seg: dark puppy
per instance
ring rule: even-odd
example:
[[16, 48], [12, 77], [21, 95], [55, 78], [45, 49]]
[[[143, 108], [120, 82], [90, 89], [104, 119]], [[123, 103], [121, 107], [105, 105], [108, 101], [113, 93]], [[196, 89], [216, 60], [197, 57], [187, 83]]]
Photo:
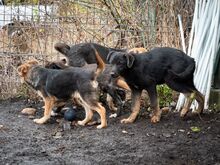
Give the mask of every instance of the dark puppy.
[[96, 51], [97, 67], [96, 71], [88, 71], [81, 68], [72, 68], [64, 70], [47, 69], [38, 65], [37, 61], [29, 61], [25, 63], [18, 67], [18, 72], [21, 78], [22, 82], [26, 82], [29, 85], [34, 88], [43, 99], [45, 103], [45, 108], [43, 117], [39, 119], [35, 119], [34, 122], [41, 124], [45, 123], [49, 119], [51, 115], [52, 108], [61, 102], [64, 104], [69, 101], [73, 101], [73, 99], [77, 99], [84, 108], [86, 112], [86, 116], [84, 120], [78, 122], [79, 125], [85, 125], [91, 120], [93, 115], [93, 111], [97, 111], [101, 118], [101, 124], [96, 128], [102, 128], [107, 126], [106, 116], [106, 112], [104, 107], [98, 102], [97, 95], [98, 84], [96, 80], [97, 76], [105, 69], [105, 65], [98, 53]]
[[[109, 108], [117, 113], [117, 116], [119, 116], [122, 108], [123, 106], [123, 101], [125, 98], [125, 91], [121, 89], [121, 87], [122, 85], [123, 89], [131, 90], [130, 89], [126, 84], [123, 85], [120, 83], [124, 81], [119, 78], [118, 77], [115, 81], [111, 80], [111, 74], [112, 69], [111, 65], [107, 64], [106, 63], [104, 71], [97, 77], [98, 84], [102, 92], [107, 93], [107, 101]], [[66, 62], [65, 60], [61, 60], [59, 61], [46, 62], [48, 63], [45, 66], [45, 68], [56, 69], [66, 69], [73, 68], [73, 67], [66, 65], [65, 66]], [[96, 64], [89, 64], [82, 67], [85, 71], [89, 71], [94, 70], [98, 67], [97, 66]], [[117, 106], [116, 108], [114, 104], [114, 102]], [[119, 82], [120, 86], [118, 84]]]
[[125, 51], [125, 50], [110, 48], [94, 43], [82, 43], [71, 46], [68, 45], [63, 43], [56, 43], [54, 47], [56, 50], [62, 54], [67, 57], [68, 61], [68, 65], [76, 67], [81, 67], [85, 65], [86, 63], [88, 64], [92, 64], [96, 63], [95, 54], [94, 50], [92, 49], [91, 44], [92, 44], [101, 56], [101, 57], [105, 63], [108, 63], [106, 59], [109, 52], [114, 50], [115, 51]]
[[91, 44], [92, 44], [101, 56], [101, 57], [105, 63], [110, 63], [106, 60], [107, 58], [107, 56], [110, 51], [127, 52], [141, 53], [146, 52], [146, 49], [141, 47], [140, 48], [124, 49], [116, 49], [103, 46], [99, 44], [93, 43], [82, 43], [74, 45], [70, 47], [70, 46], [64, 43], [56, 43], [54, 47], [55, 49], [66, 57], [67, 57], [68, 61], [68, 65], [76, 67], [81, 67], [85, 65], [86, 64], [92, 64], [96, 63], [95, 54], [94, 50], [91, 48]]
[[187, 98], [184, 106], [181, 112], [182, 118], [187, 113], [190, 107], [192, 101], [194, 97], [197, 101], [199, 105], [197, 112], [202, 112], [204, 105], [204, 98], [202, 94], [195, 88], [193, 81], [193, 75], [195, 68], [195, 63], [194, 59], [188, 56], [181, 51], [173, 48], [156, 48], [148, 52], [140, 54], [139, 56], [136, 56], [131, 53], [117, 52], [113, 51], [109, 53], [108, 58], [109, 62], [114, 65], [113, 68], [112, 76], [116, 77], [119, 75], [123, 77], [131, 89], [132, 93], [132, 113], [128, 118], [121, 121], [123, 123], [132, 123], [136, 118], [139, 112], [140, 108], [140, 99], [141, 93], [143, 89], [147, 90], [150, 98], [151, 106], [153, 110], [153, 115], [151, 119], [151, 122], [155, 123], [159, 121], [161, 116], [161, 111], [159, 107], [157, 96], [156, 85], [166, 83], [170, 88], [179, 92], [184, 93]]

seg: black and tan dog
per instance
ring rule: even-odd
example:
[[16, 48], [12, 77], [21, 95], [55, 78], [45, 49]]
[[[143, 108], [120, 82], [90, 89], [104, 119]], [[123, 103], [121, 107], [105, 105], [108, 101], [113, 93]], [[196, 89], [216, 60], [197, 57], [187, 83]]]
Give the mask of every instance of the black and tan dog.
[[172, 89], [185, 94], [187, 98], [183, 108], [180, 115], [185, 116], [189, 109], [193, 98], [195, 98], [199, 104], [198, 109], [198, 113], [202, 112], [204, 105], [204, 97], [196, 88], [193, 81], [193, 76], [195, 68], [195, 63], [194, 59], [188, 56], [180, 50], [172, 48], [165, 47], [163, 48], [156, 48], [148, 52], [143, 53], [138, 56], [133, 55], [132, 53], [118, 52], [113, 51], [109, 53], [107, 60], [114, 65], [112, 75], [114, 77], [119, 75], [123, 77], [131, 89], [132, 93], [132, 112], [130, 116], [126, 119], [121, 120], [122, 123], [132, 123], [136, 118], [139, 112], [140, 108], [140, 98], [142, 90], [146, 89], [150, 98], [151, 106], [153, 110], [153, 115], [151, 118], [151, 122], [155, 123], [159, 121], [161, 116], [161, 111], [159, 107], [157, 96], [156, 85], [165, 83]]
[[[107, 93], [107, 101], [109, 108], [113, 111], [115, 111], [117, 116], [119, 116], [123, 107], [123, 101], [125, 98], [125, 93], [124, 89], [131, 91], [130, 90], [130, 89], [123, 79], [118, 78], [114, 80], [111, 79], [112, 66], [106, 63], [104, 71], [97, 77], [97, 79], [99, 87], [103, 93]], [[75, 68], [67, 65], [66, 64], [66, 60], [64, 59], [57, 61], [48, 61], [45, 66], [45, 68], [54, 69], [66, 69]], [[84, 69], [86, 71], [96, 70], [97, 66], [97, 64], [88, 64], [80, 68]], [[116, 104], [117, 106], [114, 105]], [[124, 85], [123, 83], [124, 81]]]
[[72, 46], [70, 46], [64, 43], [56, 43], [54, 46], [55, 49], [62, 54], [67, 58], [67, 62], [69, 66], [80, 67], [84, 66], [86, 64], [92, 64], [96, 63], [95, 54], [92, 48], [91, 49], [91, 44], [92, 44], [101, 56], [101, 57], [106, 64], [110, 63], [106, 60], [107, 58], [107, 56], [110, 51], [127, 52], [141, 53], [146, 52], [146, 49], [142, 47], [138, 48], [126, 49], [118, 49], [106, 47], [96, 43], [84, 43], [76, 44]]
[[79, 125], [85, 125], [91, 120], [93, 115], [93, 111], [97, 111], [101, 118], [101, 124], [96, 127], [98, 128], [102, 128], [107, 126], [106, 115], [106, 111], [104, 107], [98, 102], [97, 91], [98, 84], [96, 80], [97, 76], [104, 70], [105, 66], [104, 62], [96, 51], [97, 67], [96, 71], [91, 71], [85, 70], [81, 68], [72, 68], [64, 70], [59, 70], [49, 69], [42, 67], [38, 65], [37, 61], [32, 60], [25, 63], [18, 67], [18, 72], [21, 78], [22, 82], [25, 82], [29, 85], [34, 88], [43, 99], [45, 104], [44, 116], [39, 119], [35, 119], [34, 122], [41, 124], [45, 123], [49, 119], [51, 115], [52, 108], [58, 104], [62, 103], [64, 104], [69, 101], [75, 99], [79, 100], [81, 104], [84, 108], [86, 112], [86, 116], [84, 120], [78, 122]]

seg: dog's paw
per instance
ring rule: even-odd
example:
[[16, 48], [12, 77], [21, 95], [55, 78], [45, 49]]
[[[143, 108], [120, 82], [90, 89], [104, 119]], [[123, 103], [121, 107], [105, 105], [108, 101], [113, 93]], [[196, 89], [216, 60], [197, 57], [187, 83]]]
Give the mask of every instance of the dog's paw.
[[97, 129], [101, 129], [107, 127], [107, 124], [101, 124], [97, 126]]
[[160, 121], [160, 116], [157, 116], [155, 115], [151, 117], [151, 123], [156, 123]]
[[38, 124], [43, 124], [49, 119], [47, 119], [43, 117], [39, 119], [34, 119], [33, 121]]
[[127, 124], [128, 123], [133, 123], [135, 121], [133, 120], [132, 120], [129, 118], [125, 119], [123, 119], [122, 118], [121, 123]]
[[86, 123], [83, 121], [78, 121], [77, 124], [81, 126], [85, 126]]
[[180, 117], [183, 117], [181, 118], [185, 117], [188, 111], [188, 109], [184, 108], [183, 108], [180, 113]]

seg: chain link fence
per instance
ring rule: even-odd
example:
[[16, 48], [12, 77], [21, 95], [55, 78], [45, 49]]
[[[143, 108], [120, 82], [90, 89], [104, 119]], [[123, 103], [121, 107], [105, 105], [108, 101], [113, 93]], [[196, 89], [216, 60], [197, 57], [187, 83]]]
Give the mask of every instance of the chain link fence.
[[58, 59], [62, 56], [56, 52], [53, 47], [56, 42], [64, 42], [68, 44], [73, 44], [85, 42], [95, 42], [109, 47], [122, 48], [144, 47], [148, 49], [160, 46], [167, 46], [181, 48], [180, 35], [177, 15], [181, 13], [186, 43], [188, 41], [189, 34], [193, 15], [194, 5], [194, 1], [188, 0], [107, 0], [88, 0], [42, 1], [34, 0], [26, 2], [24, 0], [8, 2], [0, 6], [0, 87], [0, 99], [23, 96], [27, 94], [27, 89], [20, 84], [16, 69], [19, 64], [25, 60], [34, 58], [43, 63], [48, 60]]

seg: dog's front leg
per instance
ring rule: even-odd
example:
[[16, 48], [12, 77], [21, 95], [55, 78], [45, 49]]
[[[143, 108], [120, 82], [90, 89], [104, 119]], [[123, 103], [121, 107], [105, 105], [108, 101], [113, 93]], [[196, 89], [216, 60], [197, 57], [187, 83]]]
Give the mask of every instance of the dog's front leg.
[[153, 115], [152, 113], [151, 121], [152, 123], [156, 123], [160, 121], [162, 111], [161, 110], [159, 106], [159, 104], [157, 96], [156, 85], [153, 85], [148, 88], [147, 89], [148, 94], [150, 99], [151, 109], [153, 109]]
[[42, 124], [44, 123], [50, 118], [52, 109], [54, 105], [55, 101], [55, 99], [51, 97], [48, 97], [44, 98], [45, 105], [44, 108], [45, 108], [44, 112], [44, 116], [42, 118], [38, 119], [34, 119], [34, 122], [38, 124]]
[[132, 123], [134, 122], [136, 118], [139, 113], [140, 109], [140, 102], [141, 94], [142, 90], [140, 90], [132, 89], [132, 107], [131, 105], [132, 112], [130, 116], [128, 118], [124, 119], [121, 120], [121, 123]]

